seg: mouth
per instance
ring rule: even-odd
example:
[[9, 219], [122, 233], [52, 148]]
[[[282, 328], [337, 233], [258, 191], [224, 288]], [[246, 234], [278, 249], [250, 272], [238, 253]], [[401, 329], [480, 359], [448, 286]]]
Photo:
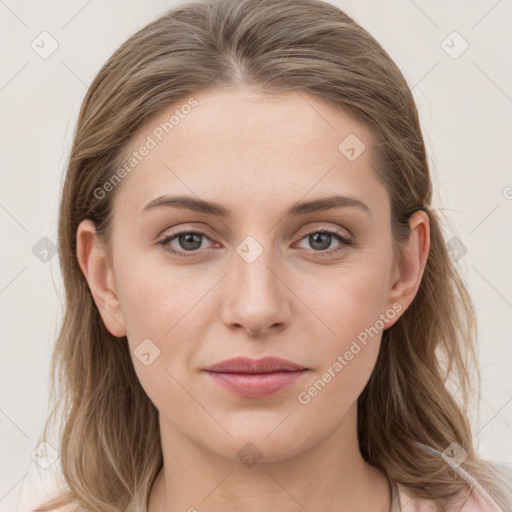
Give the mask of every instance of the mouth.
[[219, 385], [224, 389], [239, 396], [250, 398], [262, 398], [274, 395], [293, 385], [308, 372], [308, 368], [281, 358], [269, 357], [255, 360], [239, 357], [221, 362], [203, 370], [213, 382]]

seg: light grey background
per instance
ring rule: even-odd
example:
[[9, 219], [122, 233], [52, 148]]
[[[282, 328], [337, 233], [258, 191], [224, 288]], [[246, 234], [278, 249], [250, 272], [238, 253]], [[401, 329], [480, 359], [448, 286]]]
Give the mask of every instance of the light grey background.
[[[38, 243], [44, 236], [56, 243], [57, 210], [61, 183], [78, 110], [89, 83], [113, 51], [131, 34], [175, 3], [168, 1], [28, 1], [0, 0], [0, 75], [1, 157], [0, 222], [1, 230], [0, 307], [2, 338], [0, 405], [1, 456], [0, 481], [0, 512], [14, 509], [21, 488], [26, 490], [35, 463], [30, 459], [47, 413], [48, 371], [51, 351], [62, 315], [62, 288], [56, 255], [47, 262], [40, 260], [44, 253]], [[483, 380], [479, 419], [471, 412], [476, 444], [482, 456], [512, 464], [512, 321], [512, 272], [510, 264], [512, 221], [512, 157], [512, 4], [510, 0], [491, 1], [361, 0], [357, 2], [332, 1], [365, 27], [384, 47], [401, 68], [413, 91], [419, 108], [436, 190], [434, 203], [447, 217], [447, 240], [457, 236], [468, 252], [458, 261], [476, 306], [480, 328], [479, 356]], [[52, 55], [43, 59], [31, 46], [48, 51], [52, 40], [39, 34], [46, 30], [59, 45]]]

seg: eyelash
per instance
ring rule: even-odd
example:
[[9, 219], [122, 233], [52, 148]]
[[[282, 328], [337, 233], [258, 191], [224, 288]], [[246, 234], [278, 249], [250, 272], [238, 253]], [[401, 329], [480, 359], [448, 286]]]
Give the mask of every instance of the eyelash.
[[[305, 238], [313, 234], [326, 234], [331, 235], [343, 245], [336, 250], [317, 251], [311, 250], [308, 254], [314, 254], [323, 257], [327, 257], [354, 245], [353, 241], [347, 238], [336, 231], [327, 229], [317, 229], [305, 234], [300, 240], [301, 241]], [[210, 239], [207, 235], [201, 232], [189, 230], [191, 231], [182, 231], [168, 236], [157, 243], [162, 246], [165, 251], [173, 255], [185, 258], [192, 257], [198, 254], [200, 251], [186, 251], [184, 252], [175, 250], [170, 248], [169, 242], [180, 236], [188, 234], [195, 234]]]

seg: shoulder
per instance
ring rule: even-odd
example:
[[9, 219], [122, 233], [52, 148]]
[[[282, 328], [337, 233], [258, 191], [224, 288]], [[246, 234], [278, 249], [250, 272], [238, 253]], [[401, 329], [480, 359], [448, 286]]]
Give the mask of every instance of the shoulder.
[[[468, 491], [461, 493], [460, 500], [461, 506], [456, 509], [460, 512], [504, 512], [480, 486], [474, 486]], [[433, 499], [412, 498], [408, 493], [407, 488], [398, 483], [397, 486], [398, 503], [400, 512], [431, 512], [440, 510]]]

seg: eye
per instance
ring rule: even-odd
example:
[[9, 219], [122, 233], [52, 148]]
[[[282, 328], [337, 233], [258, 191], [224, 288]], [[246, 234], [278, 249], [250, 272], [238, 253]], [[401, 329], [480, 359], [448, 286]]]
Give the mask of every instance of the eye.
[[[325, 256], [332, 255], [332, 253], [336, 253], [341, 250], [345, 250], [349, 246], [353, 245], [352, 241], [337, 231], [324, 229], [318, 229], [311, 232], [301, 239], [306, 241], [313, 249], [312, 253], [320, 253], [321, 256]], [[333, 250], [328, 250], [334, 240], [338, 241], [339, 247]]]
[[[203, 233], [196, 231], [183, 231], [168, 236], [158, 242], [167, 252], [180, 257], [191, 257], [197, 254], [200, 250], [205, 248], [203, 244], [204, 239], [212, 240]], [[317, 229], [309, 233], [300, 240], [306, 240], [314, 250], [308, 252], [323, 256], [328, 256], [343, 250], [350, 246], [354, 245], [354, 242], [337, 231], [325, 229]], [[337, 241], [340, 246], [332, 250], [326, 250], [331, 247], [333, 240]]]
[[[185, 231], [168, 236], [158, 243], [163, 246], [164, 250], [181, 257], [186, 257], [193, 256], [195, 252], [202, 248], [202, 239], [209, 239], [206, 235], [200, 232], [192, 231]], [[172, 246], [171, 242], [176, 239], [176, 245]]]

